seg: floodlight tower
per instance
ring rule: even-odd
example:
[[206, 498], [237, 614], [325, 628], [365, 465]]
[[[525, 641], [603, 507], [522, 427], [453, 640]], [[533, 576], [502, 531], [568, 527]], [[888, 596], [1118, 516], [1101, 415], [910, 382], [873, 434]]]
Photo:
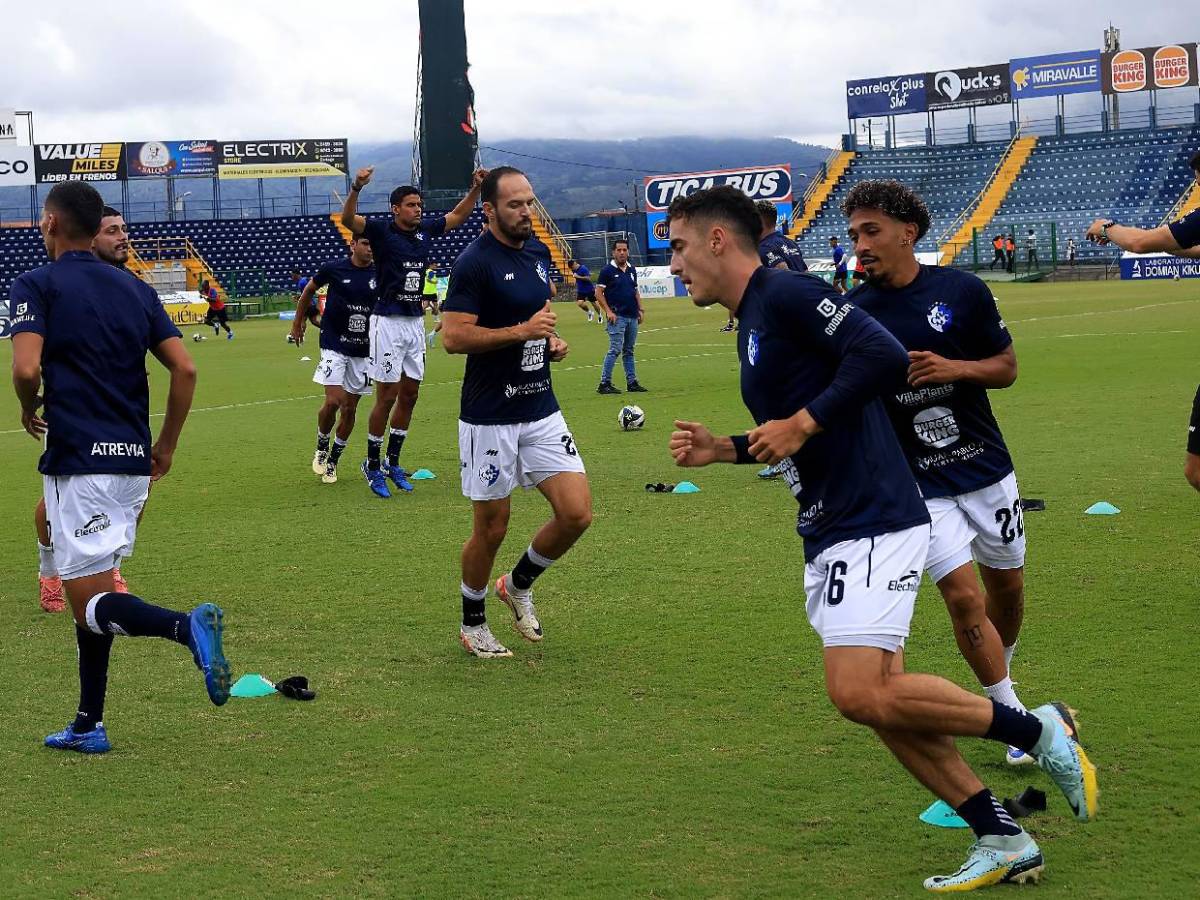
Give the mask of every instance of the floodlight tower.
[[413, 183], [432, 196], [445, 191], [447, 199], [459, 197], [469, 186], [472, 173], [478, 164], [478, 143], [474, 110], [474, 93], [469, 81], [463, 0], [419, 0], [420, 42], [418, 61], [417, 94], [413, 149]]
[[[1114, 53], [1120, 50], [1120, 30], [1110, 22], [1104, 33], [1104, 53]], [[1115, 91], [1109, 99], [1111, 103], [1112, 129], [1115, 130], [1119, 129], [1119, 99]]]

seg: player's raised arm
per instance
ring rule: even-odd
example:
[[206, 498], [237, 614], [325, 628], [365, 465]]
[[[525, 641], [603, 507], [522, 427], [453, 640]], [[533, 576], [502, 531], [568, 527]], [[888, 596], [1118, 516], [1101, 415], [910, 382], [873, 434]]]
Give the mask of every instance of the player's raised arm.
[[480, 168], [473, 173], [470, 189], [453, 209], [445, 216], [447, 232], [463, 224], [471, 214], [478, 200], [483, 179], [487, 174], [487, 170]]
[[152, 464], [152, 480], [157, 480], [169, 472], [182, 429], [192, 404], [197, 378], [196, 366], [179, 337], [170, 337], [151, 348], [152, 353], [170, 374], [170, 383], [164, 419], [157, 439], [151, 450]]
[[362, 234], [366, 227], [366, 218], [357, 214], [357, 204], [359, 195], [366, 185], [370, 183], [374, 169], [373, 165], [358, 170], [345, 200], [341, 216], [341, 224], [355, 234]]

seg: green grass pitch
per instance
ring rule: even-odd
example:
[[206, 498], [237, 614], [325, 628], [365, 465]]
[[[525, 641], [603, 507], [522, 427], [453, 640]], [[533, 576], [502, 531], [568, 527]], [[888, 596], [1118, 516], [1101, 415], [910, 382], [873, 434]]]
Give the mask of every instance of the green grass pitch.
[[[492, 662], [469, 659], [457, 643], [459, 552], [470, 522], [459, 488], [455, 425], [462, 360], [435, 349], [402, 462], [440, 476], [384, 503], [372, 497], [356, 471], [365, 449], [366, 401], [337, 485], [325, 486], [310, 472], [318, 388], [310, 382], [317, 348], [286, 346], [284, 322], [241, 322], [235, 340], [189, 344], [201, 371], [196, 401], [170, 476], [155, 488], [127, 576], [134, 593], [176, 609], [212, 600], [226, 609], [227, 651], [236, 673], [307, 674], [320, 697], [308, 705], [274, 697], [211, 707], [186, 651], [162, 641], [117, 639], [105, 718], [115, 750], [99, 759], [52, 753], [40, 741], [71, 719], [77, 694], [74, 643], [67, 617], [39, 611], [31, 511], [40, 491], [36, 443], [22, 433], [11, 389], [0, 393], [0, 502], [6, 526], [0, 534], [0, 896], [369, 896], [918, 897], [923, 876], [954, 870], [966, 855], [969, 833], [934, 830], [915, 819], [931, 799], [865, 730], [842, 721], [824, 696], [819, 643], [805, 620], [795, 502], [782, 484], [760, 482], [750, 467], [675, 470], [665, 448], [673, 417], [695, 418], [726, 432], [746, 427], [731, 336], [717, 333], [725, 314], [675, 300], [650, 302], [638, 349], [645, 431], [621, 433], [616, 412], [629, 399], [595, 394], [606, 335], [568, 303], [556, 307], [572, 353], [555, 371], [556, 390], [589, 470], [597, 514], [591, 532], [536, 587], [546, 638], [538, 647], [520, 641], [497, 600], [489, 598], [490, 621], [516, 657]], [[1041, 772], [1005, 767], [1002, 746], [964, 740], [965, 755], [1000, 797], [1033, 784], [1048, 791], [1050, 810], [1027, 821], [1048, 859], [1040, 897], [1188, 897], [1200, 876], [1197, 751], [1197, 516], [1200, 500], [1182, 478], [1186, 422], [1196, 383], [1200, 282], [996, 286], [1021, 364], [1016, 386], [991, 394], [1026, 496], [1046, 498], [1047, 511], [1028, 514], [1027, 617], [1013, 672], [1027, 703], [1061, 698], [1078, 710], [1083, 739], [1100, 770], [1101, 816], [1082, 827]], [[973, 686], [937, 594], [927, 582], [920, 592], [907, 664]], [[534, 491], [519, 494], [499, 566], [511, 566], [548, 510]], [[645, 493], [643, 484], [689, 477], [703, 489], [691, 497]], [[1104, 498], [1123, 510], [1116, 518], [1083, 516], [1084, 508]], [[166, 379], [152, 372], [156, 408], [161, 408]]]

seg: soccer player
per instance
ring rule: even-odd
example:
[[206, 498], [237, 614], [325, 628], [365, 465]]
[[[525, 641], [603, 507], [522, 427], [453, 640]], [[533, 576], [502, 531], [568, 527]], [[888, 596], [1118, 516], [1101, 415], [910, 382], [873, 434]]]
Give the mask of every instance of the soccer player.
[[617, 357], [621, 357], [629, 392], [647, 392], [636, 377], [634, 351], [639, 325], [645, 320], [635, 267], [628, 263], [629, 245], [626, 239], [618, 239], [614, 243], [612, 260], [602, 268], [598, 276], [597, 302], [605, 317], [610, 346], [602, 365], [601, 379], [597, 392], [601, 394], [621, 394], [612, 384], [612, 373]]
[[[866, 269], [870, 282], [848, 295], [856, 305], [876, 319], [898, 339], [908, 352], [909, 366], [883, 396], [897, 436], [929, 510], [933, 525], [925, 568], [945, 600], [959, 648], [990, 699], [1024, 711], [1009, 671], [1023, 618], [1025, 538], [1020, 496], [1012, 460], [988, 400], [987, 390], [1009, 388], [1017, 378], [1017, 361], [1011, 338], [988, 287], [974, 274], [954, 268], [920, 265], [913, 248], [929, 228], [930, 216], [920, 196], [896, 181], [871, 180], [854, 185], [843, 204], [855, 250]], [[1033, 763], [1033, 759], [1016, 746], [1008, 749], [1009, 764]]]
[[[371, 382], [367, 372], [367, 357], [369, 350], [369, 319], [377, 298], [376, 281], [371, 245], [364, 234], [353, 238], [349, 257], [324, 263], [302, 291], [291, 330], [292, 341], [299, 347], [303, 341], [308, 309], [317, 290], [327, 286], [325, 307], [321, 318], [319, 342], [321, 357], [313, 377], [314, 382], [324, 386], [325, 400], [317, 414], [317, 442], [311, 469], [327, 484], [337, 483], [336, 468], [353, 429], [360, 397], [371, 393]], [[329, 445], [336, 418], [338, 431]]]
[[[35, 529], [38, 539], [39, 573], [39, 602], [42, 609], [49, 614], [65, 610], [65, 598], [61, 579], [54, 562], [53, 547], [44, 497], [35, 506]], [[129, 255], [128, 229], [122, 214], [117, 210], [107, 205], [103, 207], [100, 229], [92, 243], [92, 252], [103, 261], [123, 271]], [[128, 586], [120, 571], [121, 560], [117, 560], [113, 572], [115, 588], [118, 592], [128, 593]], [[139, 523], [144, 511], [144, 506], [139, 515]]]
[[846, 293], [847, 287], [847, 265], [845, 259], [845, 250], [839, 244], [837, 236], [831, 236], [829, 240], [832, 259], [835, 267], [833, 281], [833, 286], [840, 293]]
[[[1088, 229], [1085, 236], [1090, 241], [1103, 245], [1111, 244], [1134, 253], [1164, 252], [1183, 258], [1200, 259], [1200, 209], [1196, 209], [1178, 221], [1152, 229], [1144, 229], [1120, 225], [1111, 219], [1096, 219]], [[1200, 400], [1199, 388], [1193, 404], [1185, 466], [1185, 477], [1196, 490], [1200, 491]], [[1198, 185], [1200, 185], [1200, 150], [1189, 159], [1189, 164]]]
[[591, 497], [583, 462], [552, 389], [550, 364], [564, 359], [569, 347], [554, 333], [556, 314], [550, 310], [550, 257], [542, 244], [531, 241], [534, 192], [521, 171], [505, 166], [492, 169], [482, 181], [483, 207], [489, 218], [489, 230], [467, 248], [454, 265], [443, 310], [443, 345], [450, 354], [467, 353], [460, 408], [459, 439], [462, 491], [473, 503], [473, 530], [462, 551], [462, 622], [459, 638], [465, 650], [483, 659], [512, 656], [492, 633], [485, 618], [485, 600], [496, 555], [506, 535], [513, 489], [536, 487], [550, 503], [553, 516], [539, 530], [514, 567], [495, 582], [496, 593], [513, 614], [517, 631], [528, 641], [539, 642], [544, 634], [533, 603], [533, 581], [572, 547], [592, 522]]
[[576, 279], [576, 304], [586, 314], [588, 322], [595, 321], [603, 325], [605, 320], [596, 299], [596, 288], [591, 279], [591, 274], [588, 268], [577, 260], [571, 258], [568, 262], [568, 266]]
[[677, 421], [669, 446], [677, 466], [782, 462], [799, 505], [797, 529], [804, 541], [807, 613], [824, 646], [825, 683], [832, 702], [847, 719], [872, 728], [895, 756], [925, 787], [956, 809], [978, 836], [965, 864], [952, 875], [930, 877], [924, 885], [934, 891], [965, 890], [998, 882], [1037, 880], [1044, 862], [1037, 844], [1013, 820], [962, 759], [954, 745], [954, 736], [975, 736], [1019, 746], [1034, 755], [1064, 793], [1079, 820], [1096, 815], [1096, 773], [1052, 704], [1027, 713], [970, 693], [937, 676], [904, 672], [903, 650], [929, 540], [929, 516], [878, 396], [909, 364], [902, 346], [878, 323], [812, 275], [763, 269], [756, 253], [760, 224], [752, 202], [736, 188], [721, 186], [675, 199], [668, 210], [672, 273], [683, 280], [698, 306], [721, 303], [739, 316], [738, 349], [742, 397], [757, 426], [747, 433], [718, 438], [698, 422]]
[[201, 296], [207, 303], [209, 307], [206, 313], [204, 324], [214, 328], [215, 336], [219, 336], [221, 327], [227, 332], [227, 340], [232, 340], [234, 336], [228, 322], [228, 310], [216, 287], [206, 280], [200, 283], [199, 291]]
[[[83, 181], [56, 184], [47, 195], [39, 225], [51, 264], [20, 276], [12, 285], [13, 380], [26, 432], [47, 442], [39, 463], [54, 544], [54, 556], [75, 618], [81, 701], [74, 721], [45, 739], [46, 747], [98, 754], [111, 748], [102, 720], [110, 650], [114, 635], [161, 637], [186, 646], [204, 675], [209, 698], [219, 706], [229, 697], [229, 668], [222, 651], [222, 610], [210, 603], [200, 604], [189, 614], [152, 606], [134, 595], [115, 592], [113, 564], [133, 546], [138, 516], [151, 480], [167, 475], [194, 392], [196, 369], [153, 288], [106, 265], [90, 252], [100, 226], [104, 204], [95, 189]], [[151, 443], [145, 357], [149, 350], [171, 374], [166, 413], [156, 442]], [[44, 400], [45, 419], [37, 413]]]
[[[376, 385], [376, 400], [369, 416], [367, 455], [360, 468], [371, 490], [379, 497], [389, 499], [388, 477], [401, 491], [410, 492], [414, 489], [398, 459], [409, 429], [425, 367], [426, 339], [422, 301], [423, 279], [433, 239], [463, 224], [473, 210], [485, 170], [475, 171], [470, 189], [450, 213], [422, 223], [423, 199], [421, 192], [411, 185], [396, 187], [390, 195], [391, 221], [367, 220], [357, 213], [358, 196], [372, 178], [374, 166], [358, 170], [342, 210], [341, 223], [355, 235], [365, 235], [371, 243], [377, 272], [379, 296], [371, 321], [368, 375]], [[385, 461], [381, 459], [385, 428], [389, 430]]]

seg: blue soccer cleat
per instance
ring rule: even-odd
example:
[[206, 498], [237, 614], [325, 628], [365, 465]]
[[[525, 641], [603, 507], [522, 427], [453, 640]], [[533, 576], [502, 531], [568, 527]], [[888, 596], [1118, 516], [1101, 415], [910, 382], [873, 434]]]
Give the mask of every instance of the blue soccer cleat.
[[213, 603], [203, 603], [192, 610], [189, 617], [190, 633], [189, 645], [198, 668], [204, 673], [207, 692], [213, 705], [222, 706], [229, 700], [231, 679], [229, 666], [222, 649], [223, 611]]
[[782, 469], [777, 463], [776, 465], [768, 466], [762, 469], [757, 473], [757, 477], [766, 480], [777, 478], [782, 474]]
[[413, 492], [414, 488], [408, 478], [408, 473], [402, 467], [389, 465], [387, 467], [387, 477], [390, 478], [397, 488], [407, 493]]
[[1031, 765], [1037, 762], [1031, 755], [1026, 753], [1019, 748], [1014, 746], [1008, 746], [1006, 754], [1006, 762], [1011, 766]]
[[382, 469], [371, 470], [367, 460], [364, 460], [360, 468], [370, 488], [374, 494], [383, 499], [388, 499], [392, 496], [386, 482], [386, 478]]
[[1098, 785], [1096, 769], [1084, 752], [1076, 737], [1076, 728], [1069, 710], [1062, 703], [1052, 702], [1031, 711], [1043, 724], [1044, 733], [1034, 754], [1038, 764], [1051, 778], [1062, 792], [1077, 819], [1084, 822], [1094, 819], [1098, 811]]
[[1044, 859], [1035, 841], [1025, 832], [1011, 836], [984, 836], [973, 845], [966, 861], [957, 872], [950, 875], [930, 877], [924, 881], [924, 887], [933, 892], [962, 892], [1004, 883], [1038, 882], [1044, 866]]
[[108, 752], [111, 748], [103, 723], [98, 723], [91, 731], [80, 734], [75, 732], [73, 722], [61, 731], [48, 735], [44, 740], [44, 745], [49, 748], [61, 750], [66, 750], [86, 754], [98, 754]]

